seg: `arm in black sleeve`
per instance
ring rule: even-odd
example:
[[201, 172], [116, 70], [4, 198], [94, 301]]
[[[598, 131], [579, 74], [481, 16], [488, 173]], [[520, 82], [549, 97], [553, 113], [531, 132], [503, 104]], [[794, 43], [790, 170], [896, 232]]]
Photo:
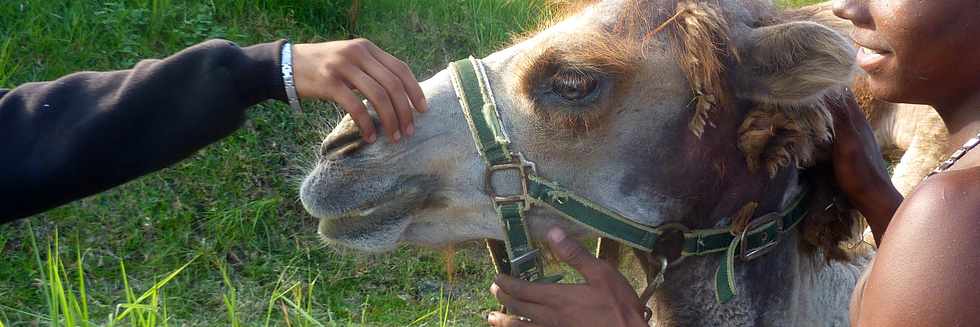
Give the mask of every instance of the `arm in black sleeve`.
[[283, 41], [241, 48], [228, 41], [214, 40], [194, 46], [163, 60], [144, 60], [130, 70], [110, 72], [81, 72], [45, 83], [29, 83], [8, 91], [0, 91], [0, 223], [28, 216], [100, 192], [170, 165], [235, 131], [245, 119], [245, 108], [268, 99], [285, 99], [279, 64], [279, 51]]

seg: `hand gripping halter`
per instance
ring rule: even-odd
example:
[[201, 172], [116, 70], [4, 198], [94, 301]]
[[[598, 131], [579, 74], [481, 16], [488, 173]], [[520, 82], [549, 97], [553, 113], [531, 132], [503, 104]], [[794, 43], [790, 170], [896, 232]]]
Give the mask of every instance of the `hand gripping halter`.
[[[545, 277], [540, 253], [532, 244], [524, 214], [535, 204], [554, 209], [564, 217], [582, 225], [609, 239], [613, 239], [645, 253], [652, 253], [660, 239], [669, 233], [680, 233], [684, 236], [679, 258], [725, 253], [715, 277], [717, 301], [724, 303], [732, 299], [736, 293], [734, 282], [734, 265], [736, 257], [748, 261], [765, 254], [781, 241], [784, 234], [794, 229], [807, 215], [805, 204], [806, 191], [802, 192], [785, 211], [770, 213], [753, 219], [745, 226], [736, 231], [734, 227], [717, 229], [691, 230], [677, 223], [654, 227], [639, 224], [614, 211], [575, 194], [561, 186], [538, 175], [537, 167], [520, 152], [511, 149], [511, 142], [504, 129], [484, 64], [478, 59], [472, 57], [449, 64], [453, 85], [477, 148], [487, 167], [485, 178], [485, 189], [504, 227], [504, 244], [494, 240], [486, 240], [497, 271], [532, 282], [557, 282], [561, 276]], [[519, 193], [502, 195], [497, 193], [492, 182], [495, 174], [511, 170], [520, 178]], [[650, 293], [660, 283], [652, 283], [643, 294]], [[668, 268], [662, 263], [661, 271]]]

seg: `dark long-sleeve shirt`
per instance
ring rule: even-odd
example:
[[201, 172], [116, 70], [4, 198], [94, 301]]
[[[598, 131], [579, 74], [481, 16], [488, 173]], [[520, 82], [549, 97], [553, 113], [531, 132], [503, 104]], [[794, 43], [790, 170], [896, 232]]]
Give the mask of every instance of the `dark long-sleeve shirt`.
[[165, 59], [141, 61], [131, 70], [108, 72], [80, 72], [50, 82], [28, 83], [11, 90], [0, 90], [0, 224], [29, 216], [108, 189], [182, 160], [201, 148], [230, 134], [243, 123], [246, 108], [268, 99], [286, 99], [280, 71], [279, 52], [283, 41], [240, 48], [229, 41], [213, 40], [193, 46]]

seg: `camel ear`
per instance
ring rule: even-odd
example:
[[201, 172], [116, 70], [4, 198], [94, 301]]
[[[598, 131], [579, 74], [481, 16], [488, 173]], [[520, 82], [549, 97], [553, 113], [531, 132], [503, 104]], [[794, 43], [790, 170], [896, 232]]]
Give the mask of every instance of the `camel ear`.
[[836, 32], [819, 24], [810, 22], [792, 22], [778, 25], [756, 28], [737, 42], [740, 61], [735, 75], [737, 97], [767, 103], [789, 105], [803, 104], [821, 98], [824, 94], [850, 82], [855, 69], [855, 52], [850, 41]]

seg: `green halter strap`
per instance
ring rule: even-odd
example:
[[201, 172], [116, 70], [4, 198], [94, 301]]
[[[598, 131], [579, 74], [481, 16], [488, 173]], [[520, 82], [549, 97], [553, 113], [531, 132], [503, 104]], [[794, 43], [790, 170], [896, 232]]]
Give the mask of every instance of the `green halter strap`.
[[[794, 229], [807, 215], [805, 204], [806, 192], [802, 192], [784, 212], [771, 213], [753, 219], [738, 233], [732, 227], [719, 229], [689, 230], [678, 224], [653, 227], [639, 224], [610, 209], [592, 202], [537, 174], [536, 165], [511, 148], [511, 142], [504, 129], [483, 63], [478, 59], [472, 57], [449, 64], [452, 83], [478, 150], [487, 166], [485, 188], [504, 227], [505, 237], [504, 249], [495, 241], [487, 241], [497, 271], [535, 282], [557, 282], [561, 277], [545, 277], [539, 250], [532, 245], [524, 214], [534, 205], [550, 207], [566, 218], [582, 225], [605, 237], [649, 253], [653, 251], [664, 233], [681, 231], [684, 237], [681, 257], [710, 255], [716, 253], [726, 253], [715, 277], [717, 300], [723, 304], [735, 297], [734, 264], [737, 257], [747, 261], [765, 254], [781, 241], [784, 234]], [[521, 194], [500, 195], [496, 193], [492, 181], [495, 174], [502, 171], [515, 171], [521, 179]]]

